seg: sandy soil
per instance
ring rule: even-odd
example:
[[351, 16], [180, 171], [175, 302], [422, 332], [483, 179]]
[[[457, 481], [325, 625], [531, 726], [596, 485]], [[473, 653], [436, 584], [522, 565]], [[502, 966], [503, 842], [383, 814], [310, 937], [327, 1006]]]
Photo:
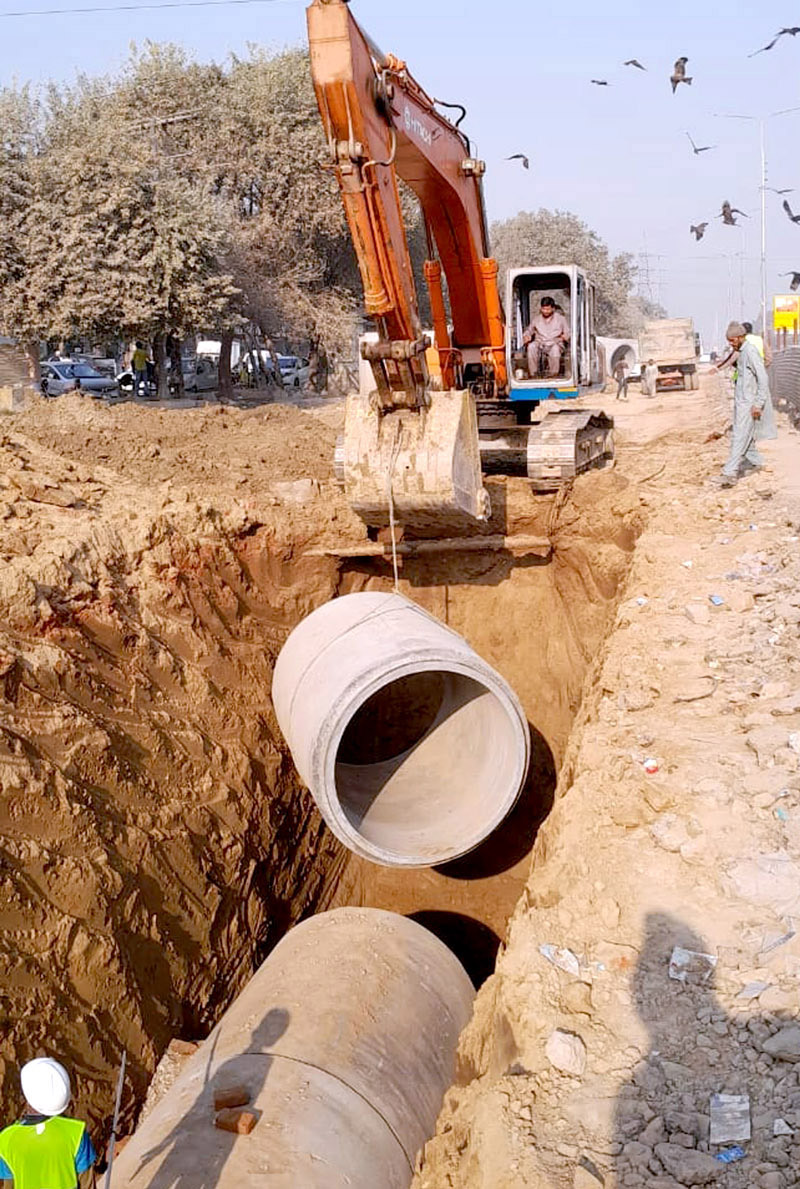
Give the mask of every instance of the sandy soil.
[[366, 539], [330, 477], [330, 460], [341, 407], [165, 410], [66, 397], [0, 418], [0, 850], [3, 854], [0, 945], [5, 961], [0, 1105], [7, 1115], [18, 1108], [17, 1071], [21, 1061], [41, 1052], [61, 1053], [76, 1075], [77, 1107], [97, 1128], [108, 1115], [122, 1046], [130, 1057], [124, 1119], [132, 1121], [158, 1059], [172, 1037], [202, 1037], [274, 942], [301, 916], [335, 903], [376, 904], [418, 914], [462, 952], [478, 982], [489, 974], [510, 913], [522, 890], [535, 829], [547, 809], [589, 668], [608, 630], [643, 519], [638, 493], [619, 470], [578, 481], [565, 499], [533, 497], [523, 481], [493, 484], [494, 531], [551, 533], [557, 546], [553, 563], [498, 554], [408, 562], [401, 588], [463, 633], [514, 684], [538, 733], [537, 760], [524, 801], [509, 830], [464, 865], [421, 874], [414, 884], [350, 860], [328, 834], [298, 781], [276, 726], [269, 695], [273, 661], [292, 626], [315, 606], [339, 593], [392, 583], [387, 562], [340, 562], [306, 553], [318, 545]]
[[[650, 512], [621, 604], [566, 751], [554, 808], [536, 840], [530, 874], [495, 973], [478, 995], [474, 1019], [461, 1040], [458, 1084], [449, 1092], [437, 1131], [421, 1158], [414, 1189], [635, 1186], [663, 1189], [711, 1183], [772, 1189], [798, 1184], [800, 1112], [798, 1013], [800, 845], [797, 823], [800, 806], [800, 566], [797, 482], [800, 436], [786, 427], [769, 450], [772, 472], [746, 478], [731, 492], [716, 490], [709, 481], [724, 457], [727, 408], [718, 381], [707, 378], [702, 391], [648, 402], [636, 396], [620, 412], [622, 450]], [[710, 1097], [717, 1092], [745, 1096], [746, 1127], [717, 1130]], [[682, 982], [668, 973], [674, 946], [713, 956], [710, 964], [698, 957]], [[745, 1155], [726, 1166], [713, 1158], [739, 1139]]]

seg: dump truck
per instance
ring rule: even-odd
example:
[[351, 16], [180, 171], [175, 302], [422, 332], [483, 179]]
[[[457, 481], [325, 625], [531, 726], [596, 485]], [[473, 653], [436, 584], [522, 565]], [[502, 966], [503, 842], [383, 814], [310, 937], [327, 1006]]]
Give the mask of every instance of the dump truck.
[[[551, 490], [585, 470], [607, 464], [613, 457], [613, 421], [601, 411], [563, 407], [598, 381], [594, 320], [594, 285], [575, 264], [526, 264], [509, 272], [504, 309], [498, 287], [498, 264], [491, 256], [483, 193], [484, 164], [461, 126], [466, 114], [463, 106], [430, 98], [398, 56], [383, 53], [359, 25], [345, 0], [313, 0], [307, 10], [311, 72], [333, 170], [339, 185], [363, 283], [365, 311], [377, 334], [360, 348], [372, 371], [372, 388], [347, 397], [344, 434], [336, 453], [336, 470], [352, 508], [373, 528], [396, 522], [446, 529], [463, 520], [486, 520], [490, 511], [483, 471], [527, 475], [538, 490]], [[400, 200], [400, 179], [418, 196], [424, 218], [428, 249], [424, 272], [432, 314], [433, 336], [424, 334]], [[567, 322], [556, 353], [528, 352], [530, 322], [548, 296]]]
[[657, 383], [662, 380], [672, 383], [682, 382], [683, 388], [687, 391], [699, 388], [699, 375], [697, 369], [697, 342], [691, 317], [647, 321], [639, 335], [639, 356], [642, 368], [652, 359], [659, 369]]

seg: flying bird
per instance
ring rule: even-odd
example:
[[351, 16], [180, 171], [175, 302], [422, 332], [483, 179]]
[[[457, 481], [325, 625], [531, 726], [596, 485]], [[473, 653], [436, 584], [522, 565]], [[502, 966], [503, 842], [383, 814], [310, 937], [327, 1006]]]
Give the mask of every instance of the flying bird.
[[591, 83], [598, 86], [609, 86], [609, 84], [606, 80], [590, 79]]
[[787, 200], [784, 199], [782, 206], [787, 215], [792, 222], [796, 224], [800, 224], [800, 214], [795, 215], [792, 210]]
[[800, 272], [792, 271], [780, 275], [785, 276], [789, 276], [793, 278], [790, 284], [790, 289], [793, 291], [800, 289]]
[[631, 66], [639, 69], [645, 72], [647, 68], [642, 65], [636, 58], [625, 61], [623, 64], [626, 66]]
[[793, 188], [778, 189], [773, 187], [768, 186], [765, 188], [779, 195], [783, 195], [794, 192]]
[[706, 146], [698, 147], [693, 140], [690, 134], [686, 132], [687, 137], [690, 141], [694, 154], [698, 155], [706, 151], [713, 150], [717, 146]]
[[771, 50], [777, 43], [780, 38], [787, 35], [794, 37], [800, 34], [800, 27], [784, 27], [775, 36], [771, 42], [750, 54], [747, 57], [757, 56], [759, 54]]
[[506, 158], [507, 161], [520, 160], [523, 166], [527, 171], [530, 167], [530, 162], [527, 155], [520, 153], [516, 153]]
[[737, 225], [737, 222], [733, 215], [738, 214], [745, 217], [749, 217], [746, 213], [736, 208], [732, 208], [730, 202], [726, 200], [722, 205], [721, 214], [717, 216], [723, 219], [724, 224], [729, 225]]
[[692, 77], [686, 77], [686, 63], [690, 60], [686, 57], [681, 57], [676, 60], [673, 73], [670, 77], [673, 94], [675, 93], [679, 84], [684, 83], [691, 85], [692, 81]]
[[707, 222], [701, 222], [699, 225], [690, 225], [690, 233], [694, 233], [695, 238], [698, 242], [702, 239], [708, 224]]

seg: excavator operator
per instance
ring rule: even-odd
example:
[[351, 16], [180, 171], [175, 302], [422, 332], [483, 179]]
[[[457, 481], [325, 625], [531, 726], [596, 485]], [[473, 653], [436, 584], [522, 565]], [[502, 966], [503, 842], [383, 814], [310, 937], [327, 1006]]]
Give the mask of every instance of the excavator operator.
[[540, 301], [540, 312], [533, 317], [523, 336], [523, 344], [527, 346], [527, 354], [529, 377], [534, 378], [545, 373], [550, 379], [559, 376], [563, 346], [569, 342], [570, 330], [565, 314], [556, 310], [554, 299], [545, 295]]

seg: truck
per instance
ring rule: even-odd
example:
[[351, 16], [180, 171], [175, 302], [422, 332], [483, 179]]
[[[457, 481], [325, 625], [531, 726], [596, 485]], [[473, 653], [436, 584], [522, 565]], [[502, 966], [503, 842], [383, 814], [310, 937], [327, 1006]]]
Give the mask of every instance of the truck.
[[647, 321], [639, 335], [639, 357], [643, 368], [651, 359], [658, 368], [658, 381], [681, 382], [685, 391], [699, 389], [697, 339], [691, 318], [676, 318]]
[[[347, 396], [344, 434], [336, 449], [336, 473], [354, 510], [372, 528], [401, 522], [404, 527], [450, 528], [464, 520], [484, 520], [491, 514], [483, 473], [526, 474], [537, 490], [552, 490], [582, 472], [613, 460], [613, 421], [600, 410], [566, 407], [598, 382], [594, 285], [577, 265], [523, 261], [508, 273], [505, 307], [500, 298], [497, 261], [491, 256], [483, 192], [485, 166], [462, 127], [464, 106], [430, 98], [401, 59], [383, 52], [357, 23], [346, 0], [314, 0], [307, 9], [311, 72], [334, 176], [338, 182], [363, 284], [365, 311], [376, 331], [360, 348], [372, 374], [372, 385]], [[400, 199], [400, 180], [416, 194], [424, 217], [428, 248], [423, 270], [432, 314], [433, 336], [424, 334]], [[531, 321], [547, 297], [567, 322], [556, 352], [527, 351]]]

